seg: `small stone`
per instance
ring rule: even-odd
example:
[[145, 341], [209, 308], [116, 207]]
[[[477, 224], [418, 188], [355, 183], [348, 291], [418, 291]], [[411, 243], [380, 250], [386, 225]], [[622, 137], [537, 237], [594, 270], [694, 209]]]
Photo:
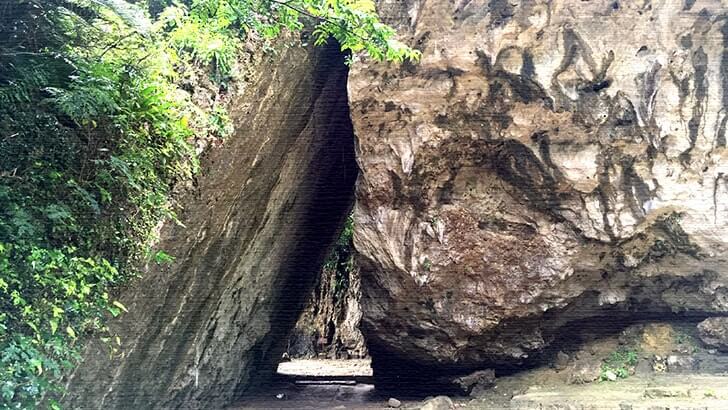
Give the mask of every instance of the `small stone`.
[[287, 399], [287, 394], [283, 393], [276, 394], [275, 398], [279, 400], [283, 400]]
[[389, 408], [399, 408], [401, 405], [401, 401], [395, 398], [390, 398], [387, 403]]
[[617, 374], [614, 372], [610, 370], [607, 370], [604, 375], [607, 380], [610, 381], [616, 381], [618, 378]]
[[454, 408], [454, 404], [450, 398], [446, 396], [438, 396], [426, 401], [421, 408], [421, 410], [451, 410]]

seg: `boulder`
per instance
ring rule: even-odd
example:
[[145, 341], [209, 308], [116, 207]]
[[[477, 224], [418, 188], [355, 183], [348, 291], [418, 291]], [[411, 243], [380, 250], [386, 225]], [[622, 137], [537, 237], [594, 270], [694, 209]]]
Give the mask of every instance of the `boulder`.
[[602, 370], [602, 360], [596, 357], [589, 357], [575, 361], [568, 369], [569, 372], [567, 381], [571, 384], [584, 384], [596, 381], [600, 378]]
[[705, 320], [698, 324], [698, 333], [701, 340], [708, 345], [716, 348], [721, 351], [728, 352], [728, 317], [712, 317]]
[[459, 391], [461, 393], [476, 396], [481, 394], [486, 390], [494, 386], [496, 381], [495, 372], [491, 369], [477, 371], [464, 376], [457, 377], [451, 380], [451, 384], [455, 386]]
[[596, 319], [616, 328], [633, 319], [676, 312], [695, 314], [728, 312], [728, 260], [724, 257], [728, 239], [728, 70], [725, 10], [719, 1], [687, 2], [683, 8], [670, 1], [607, 2], [572, 0], [513, 2], [497, 0], [476, 0], [464, 2], [382, 0], [377, 4], [386, 21], [397, 26], [404, 40], [422, 51], [422, 61], [399, 66], [364, 60], [351, 67], [349, 86], [350, 111], [358, 141], [357, 157], [361, 172], [357, 184], [354, 239], [362, 280], [362, 327], [377, 378], [424, 374], [426, 369], [455, 373], [480, 368], [528, 364], [556, 340], [570, 337], [569, 324]]

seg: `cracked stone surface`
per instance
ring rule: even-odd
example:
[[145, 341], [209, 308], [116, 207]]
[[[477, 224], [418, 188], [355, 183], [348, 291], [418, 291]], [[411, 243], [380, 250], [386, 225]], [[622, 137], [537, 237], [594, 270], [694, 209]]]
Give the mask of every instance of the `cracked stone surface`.
[[576, 321], [588, 319], [617, 322], [640, 316], [681, 312], [701, 315], [728, 311], [728, 151], [725, 146], [728, 109], [728, 21], [722, 1], [515, 1], [491, 0], [453, 1], [381, 0], [377, 6], [387, 22], [396, 26], [405, 40], [424, 53], [419, 63], [397, 66], [366, 61], [353, 66], [348, 87], [351, 114], [357, 137], [357, 160], [362, 171], [357, 184], [354, 239], [362, 269], [362, 327], [372, 355], [375, 374], [416, 378], [423, 367], [458, 373], [491, 365], [512, 366], [532, 360]]

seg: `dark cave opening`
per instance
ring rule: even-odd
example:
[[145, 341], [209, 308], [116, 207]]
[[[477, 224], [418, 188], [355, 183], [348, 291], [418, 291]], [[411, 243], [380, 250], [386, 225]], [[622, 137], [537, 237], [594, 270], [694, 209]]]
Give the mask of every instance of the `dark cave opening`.
[[[350, 215], [354, 201], [354, 191], [358, 168], [355, 157], [354, 131], [349, 112], [347, 89], [348, 68], [344, 62], [345, 56], [339, 49], [338, 44], [332, 43], [324, 47], [315, 48], [312, 52], [318, 56], [311, 88], [318, 95], [304, 133], [312, 134], [314, 153], [309, 164], [300, 164], [300, 200], [294, 205], [283, 207], [282, 212], [298, 211], [292, 216], [297, 222], [297, 229], [285, 232], [294, 246], [280, 265], [273, 287], [276, 291], [272, 300], [268, 302], [272, 309], [269, 334], [258, 344], [253, 377], [241, 386], [239, 396], [243, 400], [269, 399], [271, 390], [300, 378], [277, 372], [279, 365], [288, 363], [288, 357], [316, 359], [330, 359], [366, 358], [366, 350], [363, 340], [359, 339], [355, 346], [342, 340], [340, 326], [346, 319], [346, 305], [356, 297], [358, 283], [354, 273], [342, 268], [352, 266], [351, 223]], [[366, 382], [371, 375], [357, 370], [356, 377], [345, 377], [350, 381]], [[335, 367], [330, 374], [322, 374], [309, 380], [337, 378]], [[303, 321], [309, 327], [304, 330], [296, 327]], [[300, 348], [293, 353], [292, 349], [296, 344]], [[363, 368], [360, 360], [357, 369]], [[290, 110], [296, 111], [295, 103]]]
[[[632, 352], [638, 356], [639, 366], [643, 367], [654, 358], [641, 349], [647, 338], [655, 338], [654, 332], [666, 331], [670, 333], [669, 340], [661, 340], [660, 343], [672, 343], [695, 359], [694, 366], [708, 372], [724, 372], [728, 367], [728, 359], [717, 355], [701, 344], [697, 324], [713, 315], [696, 312], [676, 312], [658, 303], [639, 309], [627, 303], [610, 307], [592, 306], [590, 314], [569, 313], [570, 307], [535, 318], [505, 326], [499, 334], [506, 335], [511, 332], [521, 332], [531, 324], [553, 322], [551, 330], [543, 333], [545, 344], [540, 348], [531, 351], [520, 360], [494, 356], [492, 361], [486, 361], [465, 367], [454, 364], [419, 362], [403, 359], [389, 347], [373, 344], [369, 345], [377, 390], [381, 396], [394, 395], [406, 399], [420, 400], [424, 397], [440, 394], [456, 397], [468, 396], [475, 385], [464, 387], [461, 381], [479, 373], [492, 371], [492, 378], [484, 383], [486, 389], [493, 388], [501, 378], [527, 380], [528, 376], [546, 368], [556, 372], [571, 372], [572, 368], [566, 368], [565, 361], [569, 361], [569, 366], [578, 366], [579, 359], [597, 360], [598, 367], [607, 363], [611, 354], [623, 352]], [[598, 299], [598, 294], [589, 292], [583, 299]], [[661, 358], [657, 359], [666, 362], [674, 356]]]
[[314, 166], [301, 166], [307, 173], [302, 179], [306, 184], [304, 196], [308, 201], [294, 218], [298, 221], [299, 231], [285, 233], [293, 236], [294, 247], [281, 265], [275, 284], [276, 293], [272, 302], [271, 329], [265, 340], [259, 343], [254, 375], [249, 383], [240, 389], [239, 402], [253, 407], [268, 406], [280, 395], [313, 393], [325, 396], [331, 389], [343, 389], [356, 400], [368, 401], [374, 390], [366, 346], [358, 328], [358, 317], [351, 318], [349, 305], [359, 305], [359, 280], [353, 264], [351, 213], [358, 168], [355, 157], [354, 131], [349, 114], [347, 87], [348, 68], [337, 44], [330, 44], [313, 52], [321, 55], [312, 87], [321, 87], [315, 109], [311, 115], [313, 126], [308, 127], [316, 140], [322, 141], [313, 160]]

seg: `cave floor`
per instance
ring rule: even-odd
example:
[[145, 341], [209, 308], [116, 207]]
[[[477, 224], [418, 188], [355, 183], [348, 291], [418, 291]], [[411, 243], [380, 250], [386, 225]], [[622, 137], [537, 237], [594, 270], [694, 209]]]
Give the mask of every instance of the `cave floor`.
[[538, 376], [545, 376], [542, 372], [536, 371], [498, 379], [496, 386], [477, 399], [465, 400], [454, 400], [461, 408], [472, 409], [515, 409], [519, 410], [544, 409], [594, 410], [601, 409], [632, 410], [667, 410], [728, 409], [728, 375], [692, 375], [670, 374], [647, 376], [633, 376], [613, 382], [596, 382], [580, 385], [568, 384], [542, 379]]
[[[538, 368], [497, 379], [496, 385], [483, 393], [478, 398], [464, 397], [451, 397], [456, 408], [469, 409], [502, 409], [525, 410], [545, 409], [564, 410], [610, 409], [623, 410], [667, 410], [728, 409], [728, 374], [674, 374], [670, 373], [632, 376], [612, 382], [595, 382], [584, 384], [570, 384], [565, 382], [557, 370], [550, 368]], [[281, 368], [287, 378], [252, 397], [248, 397], [229, 408], [234, 410], [251, 409], [350, 409], [354, 410], [387, 409], [388, 397], [379, 394], [373, 384], [357, 382], [352, 377], [370, 372], [367, 361], [350, 361], [294, 360]], [[401, 408], [410, 409], [421, 408], [426, 397], [418, 399], [401, 399]], [[287, 377], [302, 372], [316, 377], [313, 379]], [[336, 376], [330, 373], [328, 380], [322, 377], [333, 370], [339, 372]], [[434, 397], [439, 392], [431, 392]]]
[[294, 359], [290, 361], [280, 363], [278, 367], [278, 374], [295, 376], [296, 375], [313, 377], [324, 376], [361, 377], [365, 377], [372, 376], [371, 359], [352, 359], [346, 360], [324, 359]]

